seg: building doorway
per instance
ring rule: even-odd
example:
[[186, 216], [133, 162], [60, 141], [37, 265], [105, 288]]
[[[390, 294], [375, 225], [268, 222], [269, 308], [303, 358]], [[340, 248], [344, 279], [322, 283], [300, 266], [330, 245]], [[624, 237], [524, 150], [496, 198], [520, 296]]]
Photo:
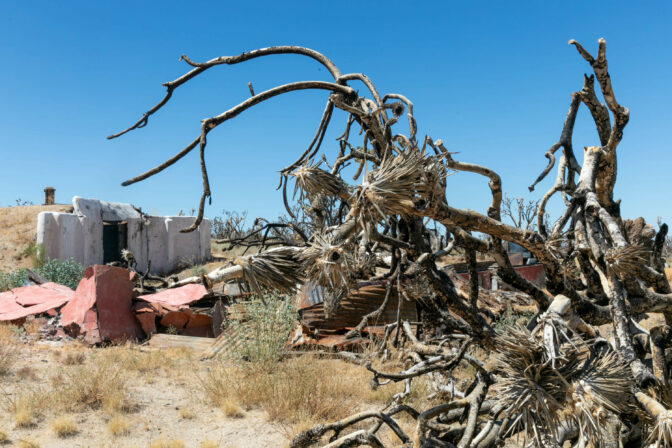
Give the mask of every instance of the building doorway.
[[127, 249], [127, 221], [103, 221], [103, 264], [122, 261], [121, 253], [122, 249]]

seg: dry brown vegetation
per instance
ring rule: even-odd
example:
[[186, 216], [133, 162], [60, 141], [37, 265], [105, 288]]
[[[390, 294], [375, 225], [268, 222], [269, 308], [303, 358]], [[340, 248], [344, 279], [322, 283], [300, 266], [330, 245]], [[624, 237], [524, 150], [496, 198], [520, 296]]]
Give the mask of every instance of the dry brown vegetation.
[[32, 268], [32, 261], [29, 255], [24, 253], [26, 249], [30, 244], [35, 242], [37, 223], [37, 216], [41, 211], [64, 212], [72, 212], [72, 206], [68, 205], [54, 205], [50, 206], [38, 205], [30, 205], [28, 206], [21, 206], [0, 208], [0, 271], [9, 272], [21, 268]]
[[64, 417], [59, 417], [51, 421], [50, 425], [54, 433], [60, 438], [65, 438], [73, 436], [78, 432], [77, 424], [75, 420], [70, 416], [62, 416]]
[[[372, 390], [368, 385], [368, 373], [360, 367], [339, 360], [317, 358], [309, 355], [277, 361], [247, 363], [230, 360], [200, 361], [199, 354], [183, 348], [148, 352], [133, 344], [95, 348], [90, 348], [73, 343], [64, 347], [54, 348], [21, 343], [18, 338], [19, 330], [0, 324], [0, 348], [12, 344], [22, 353], [7, 370], [0, 391], [0, 428], [8, 428], [5, 437], [15, 443], [33, 443], [43, 447], [62, 447], [62, 439], [96, 446], [185, 447], [253, 447], [263, 440], [267, 446], [284, 446], [291, 437], [312, 425], [341, 418], [352, 412], [380, 407], [404, 387], [400, 384]], [[407, 401], [412, 404], [426, 394], [419, 381]], [[339, 375], [323, 375], [328, 371], [338, 371]]]
[[[98, 446], [179, 447], [252, 447], [264, 440], [267, 446], [284, 446], [295, 434], [313, 425], [339, 419], [353, 412], [378, 408], [388, 402], [393, 394], [403, 390], [402, 383], [373, 390], [368, 384], [370, 378], [362, 368], [339, 360], [319, 358], [310, 355], [288, 358], [284, 360], [249, 363], [228, 360], [199, 361], [199, 354], [183, 348], [148, 352], [133, 344], [100, 348], [88, 348], [74, 343], [57, 349], [21, 343], [18, 339], [19, 330], [0, 325], [0, 347], [13, 343], [22, 354], [7, 370], [0, 394], [0, 428], [7, 428], [5, 438], [14, 442], [45, 447], [62, 446], [62, 439]], [[417, 382], [406, 400], [412, 404], [426, 395], [422, 382]], [[384, 367], [391, 368], [397, 364], [389, 362]], [[323, 375], [337, 370], [339, 375]], [[401, 421], [410, 427], [412, 421]]]

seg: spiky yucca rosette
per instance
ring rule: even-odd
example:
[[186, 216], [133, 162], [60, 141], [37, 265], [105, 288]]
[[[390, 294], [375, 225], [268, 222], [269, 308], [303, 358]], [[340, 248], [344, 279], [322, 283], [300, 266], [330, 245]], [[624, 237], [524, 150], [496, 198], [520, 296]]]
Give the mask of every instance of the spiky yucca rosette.
[[497, 361], [497, 368], [501, 375], [495, 386], [496, 395], [505, 408], [507, 415], [516, 421], [511, 428], [512, 432], [524, 431], [526, 437], [530, 436], [540, 441], [541, 432], [554, 433], [560, 424], [564, 398], [562, 379], [547, 361], [544, 348], [525, 328], [511, 327], [498, 336], [497, 344], [499, 355]]
[[646, 441], [648, 448], [664, 448], [672, 446], [672, 410], [669, 410], [670, 406], [670, 392], [669, 388], [663, 387], [661, 388], [651, 388], [647, 393], [639, 392], [635, 393], [636, 398], [640, 405], [646, 409], [645, 420], [648, 433]]
[[508, 416], [515, 420], [510, 432], [524, 431], [525, 437], [535, 438], [539, 444], [543, 433], [556, 438], [561, 422], [571, 420], [576, 422], [580, 431], [580, 437], [594, 446], [599, 446], [609, 414], [619, 414], [632, 409], [633, 403], [632, 387], [633, 379], [629, 368], [613, 351], [594, 357], [589, 346], [579, 340], [564, 344], [554, 369], [545, 347], [541, 341], [525, 329], [511, 327], [497, 337], [498, 353], [497, 366], [501, 376], [494, 388], [498, 398], [505, 407]]
[[643, 246], [635, 245], [630, 245], [628, 246], [613, 248], [609, 249], [605, 255], [605, 260], [610, 269], [615, 273], [621, 277], [629, 275], [636, 271], [642, 266], [646, 266], [651, 252]]
[[390, 156], [384, 159], [378, 168], [368, 173], [363, 182], [357, 189], [355, 193], [355, 203], [352, 208], [352, 213], [361, 220], [373, 223], [378, 222], [387, 215], [404, 214], [414, 209], [418, 203], [422, 201], [429, 202], [435, 192], [440, 191], [440, 185], [445, 177], [445, 171], [442, 164], [435, 158], [426, 156], [419, 148], [414, 147], [406, 150], [395, 156]]
[[634, 411], [634, 398], [632, 391], [634, 380], [629, 366], [621, 360], [615, 351], [610, 351], [600, 356], [590, 356], [580, 363], [576, 372], [569, 378], [572, 382], [567, 385], [566, 396], [567, 407], [566, 412], [568, 417], [576, 422], [580, 432], [580, 436], [595, 446], [599, 446], [602, 435], [602, 430], [607, 423], [608, 413], [619, 414], [630, 410]]
[[341, 298], [345, 296], [350, 288], [354, 286], [355, 282], [356, 262], [353, 256], [354, 249], [350, 243], [335, 244], [331, 235], [315, 234], [311, 243], [301, 252], [300, 259], [306, 278], [325, 288], [327, 292], [325, 299], [325, 311], [329, 316], [336, 311]]
[[319, 168], [319, 163], [315, 165], [303, 165], [296, 169], [292, 174], [296, 180], [294, 194], [296, 195], [297, 191], [301, 190], [303, 196], [311, 197], [323, 194], [334, 197], [338, 197], [344, 200], [348, 200], [350, 196], [347, 186], [341, 178]]
[[257, 254], [240, 257], [234, 260], [234, 264], [241, 266], [245, 280], [259, 293], [263, 287], [288, 292], [295, 288], [295, 286], [303, 280], [303, 266], [299, 260], [300, 249], [289, 246], [285, 246], [276, 248]]

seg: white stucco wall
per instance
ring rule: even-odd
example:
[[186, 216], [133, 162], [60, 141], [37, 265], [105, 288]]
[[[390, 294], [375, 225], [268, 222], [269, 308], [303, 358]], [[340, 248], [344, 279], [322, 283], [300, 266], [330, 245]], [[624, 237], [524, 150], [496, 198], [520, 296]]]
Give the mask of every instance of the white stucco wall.
[[73, 197], [73, 213], [42, 212], [38, 215], [37, 242], [43, 245], [47, 259], [66, 259], [71, 258], [86, 266], [103, 263], [103, 221], [127, 221], [127, 247], [135, 256], [138, 270], [145, 271], [149, 260], [151, 260], [151, 273], [161, 275], [172, 271], [181, 265], [201, 263], [210, 259], [210, 222], [205, 218], [198, 229], [190, 233], [180, 233], [179, 230], [190, 226], [194, 217], [170, 217], [142, 216], [128, 204], [117, 203]]

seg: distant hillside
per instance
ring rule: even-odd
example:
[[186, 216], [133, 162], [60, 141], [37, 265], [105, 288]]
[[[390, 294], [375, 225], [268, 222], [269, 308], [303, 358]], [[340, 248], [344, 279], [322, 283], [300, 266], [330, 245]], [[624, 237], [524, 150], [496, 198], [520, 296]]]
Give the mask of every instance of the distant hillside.
[[11, 271], [25, 267], [30, 268], [32, 263], [30, 257], [25, 256], [24, 252], [26, 248], [30, 243], [35, 241], [36, 236], [37, 216], [41, 211], [69, 212], [73, 209], [71, 205], [33, 205], [29, 206], [20, 206], [0, 208], [0, 271]]

